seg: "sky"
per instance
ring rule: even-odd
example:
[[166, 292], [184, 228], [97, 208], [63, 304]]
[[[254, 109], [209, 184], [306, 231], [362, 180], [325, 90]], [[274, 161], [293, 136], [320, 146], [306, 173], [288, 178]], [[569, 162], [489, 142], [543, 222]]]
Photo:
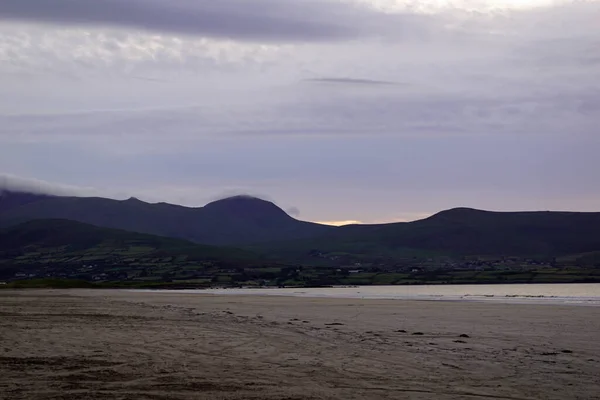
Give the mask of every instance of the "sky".
[[0, 5], [0, 185], [58, 193], [123, 199], [134, 196], [143, 200], [197, 206], [229, 195], [248, 194], [271, 200], [299, 219], [339, 224], [346, 222], [376, 223], [413, 220], [456, 206], [493, 210], [551, 210], [600, 211], [600, 0], [422, 0], [1, 0]]

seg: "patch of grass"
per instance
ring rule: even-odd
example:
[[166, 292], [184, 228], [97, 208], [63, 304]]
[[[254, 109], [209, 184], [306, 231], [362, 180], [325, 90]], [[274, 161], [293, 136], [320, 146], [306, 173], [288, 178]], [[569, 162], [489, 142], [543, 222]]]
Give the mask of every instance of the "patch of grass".
[[67, 279], [32, 279], [30, 280], [20, 280], [9, 283], [9, 284], [0, 286], [0, 288], [9, 289], [33, 289], [52, 288], [61, 289], [84, 288], [99, 288], [98, 285], [83, 280]]

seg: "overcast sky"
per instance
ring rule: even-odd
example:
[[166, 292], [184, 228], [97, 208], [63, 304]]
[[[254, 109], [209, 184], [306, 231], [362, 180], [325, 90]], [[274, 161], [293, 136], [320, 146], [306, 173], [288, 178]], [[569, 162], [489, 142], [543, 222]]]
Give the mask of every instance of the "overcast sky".
[[196, 206], [230, 194], [248, 193], [272, 200], [303, 220], [380, 222], [412, 220], [458, 205], [493, 210], [565, 210], [600, 211], [600, 1], [522, 0], [424, 0], [0, 0], [0, 184], [33, 186], [48, 191], [167, 202]]

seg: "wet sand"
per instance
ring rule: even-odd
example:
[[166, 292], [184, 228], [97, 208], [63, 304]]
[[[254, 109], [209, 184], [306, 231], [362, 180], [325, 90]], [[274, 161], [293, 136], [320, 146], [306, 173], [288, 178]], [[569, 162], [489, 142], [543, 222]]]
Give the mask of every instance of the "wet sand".
[[1, 291], [0, 296], [0, 399], [271, 399], [275, 400], [346, 399], [600, 399], [600, 307], [452, 302], [233, 296], [90, 290]]

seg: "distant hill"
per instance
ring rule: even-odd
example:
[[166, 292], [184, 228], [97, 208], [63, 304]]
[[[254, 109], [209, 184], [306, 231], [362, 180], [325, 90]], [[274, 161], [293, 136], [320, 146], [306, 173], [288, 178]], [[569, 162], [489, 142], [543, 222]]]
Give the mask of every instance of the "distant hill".
[[248, 251], [232, 248], [210, 246], [197, 244], [184, 240], [98, 227], [92, 225], [66, 220], [34, 220], [0, 230], [0, 277], [3, 270], [10, 269], [9, 275], [16, 271], [21, 272], [34, 269], [39, 272], [40, 266], [57, 271], [68, 271], [73, 268], [80, 268], [87, 264], [100, 266], [104, 269], [129, 271], [133, 268], [150, 267], [169, 271], [178, 266], [188, 265], [200, 271], [206, 265], [222, 264], [240, 266], [259, 265], [263, 262], [258, 255]]
[[98, 226], [184, 239], [200, 243], [214, 245], [239, 245], [280, 240], [288, 240], [318, 236], [330, 232], [335, 228], [294, 219], [274, 204], [270, 202], [247, 196], [238, 196], [212, 202], [204, 207], [192, 208], [164, 203], [152, 204], [132, 198], [124, 201], [102, 198], [88, 198], [39, 195], [6, 191], [0, 195], [0, 226], [8, 226], [36, 219], [66, 219], [91, 224]]
[[394, 260], [411, 257], [483, 255], [534, 256], [562, 256], [600, 251], [600, 213], [554, 212], [494, 212], [463, 208], [449, 209], [422, 220], [406, 223], [334, 227], [296, 220], [271, 202], [247, 196], [238, 196], [216, 201], [202, 207], [192, 208], [163, 203], [151, 204], [133, 198], [123, 201], [101, 198], [64, 197], [6, 192], [0, 195], [0, 226], [9, 226], [36, 219], [66, 219], [104, 227], [182, 239], [209, 245], [244, 247], [258, 252], [271, 259], [286, 262], [312, 262], [315, 254], [330, 253], [350, 254], [369, 260]]
[[426, 219], [408, 223], [386, 224], [375, 227], [341, 229], [339, 236], [343, 238], [356, 236], [365, 241], [373, 241], [389, 247], [403, 247], [432, 250], [460, 254], [566, 254], [600, 250], [600, 213], [550, 212], [494, 212], [463, 208], [457, 208], [438, 213]]
[[441, 212], [426, 219], [412, 222], [372, 225], [351, 225], [342, 227], [328, 235], [317, 238], [269, 244], [260, 247], [283, 257], [301, 257], [309, 252], [343, 253], [386, 256], [394, 258], [410, 256], [456, 255], [555, 256], [591, 252], [600, 250], [600, 213], [554, 212], [493, 212], [464, 208], [458, 208]]

